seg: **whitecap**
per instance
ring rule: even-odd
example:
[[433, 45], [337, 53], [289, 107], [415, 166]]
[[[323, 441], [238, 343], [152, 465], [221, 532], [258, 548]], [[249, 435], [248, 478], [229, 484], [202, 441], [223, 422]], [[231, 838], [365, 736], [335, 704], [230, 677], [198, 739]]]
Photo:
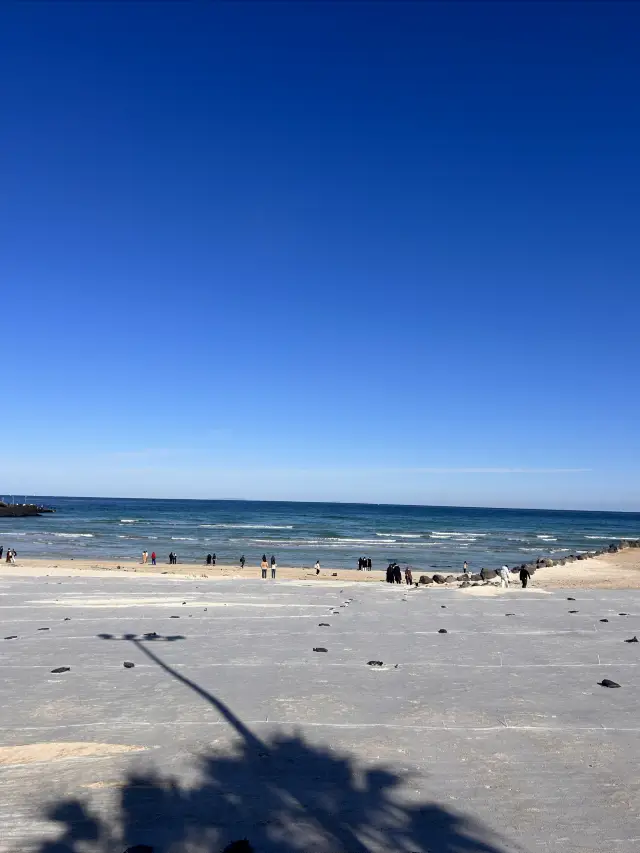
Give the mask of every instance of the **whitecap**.
[[193, 537], [177, 537], [173, 536], [172, 535], [171, 540], [180, 541], [198, 541], [198, 539]]
[[88, 533], [53, 533], [53, 535], [57, 537], [70, 538], [93, 538], [94, 534]]
[[293, 529], [293, 525], [279, 525], [257, 524], [245, 524], [223, 523], [217, 523], [215, 524], [200, 524], [199, 528], [224, 529], [250, 529], [273, 530], [289, 530]]
[[422, 534], [398, 533], [388, 533], [376, 532], [375, 535], [379, 537], [394, 538], [414, 538], [418, 539], [421, 538]]

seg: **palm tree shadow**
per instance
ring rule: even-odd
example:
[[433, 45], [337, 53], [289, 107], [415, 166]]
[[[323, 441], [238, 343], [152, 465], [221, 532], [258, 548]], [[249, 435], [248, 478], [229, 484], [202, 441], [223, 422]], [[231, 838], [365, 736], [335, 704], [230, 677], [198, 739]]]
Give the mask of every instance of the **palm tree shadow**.
[[200, 781], [189, 788], [175, 778], [156, 771], [130, 774], [122, 783], [117, 811], [107, 819], [96, 815], [80, 800], [57, 802], [47, 812], [47, 818], [61, 825], [57, 841], [44, 841], [37, 849], [38, 853], [118, 853], [138, 845], [148, 845], [156, 853], [215, 853], [234, 849], [234, 842], [247, 838], [255, 853], [423, 853], [507, 853], [499, 840], [485, 827], [471, 819], [452, 812], [435, 803], [412, 805], [401, 801], [395, 790], [409, 778], [386, 766], [370, 767], [360, 764], [355, 756], [308, 743], [301, 735], [277, 735], [265, 740], [252, 733], [223, 702], [166, 664], [138, 639], [130, 640], [155, 663], [214, 707], [236, 731], [237, 738], [228, 754], [204, 754], [196, 758]]

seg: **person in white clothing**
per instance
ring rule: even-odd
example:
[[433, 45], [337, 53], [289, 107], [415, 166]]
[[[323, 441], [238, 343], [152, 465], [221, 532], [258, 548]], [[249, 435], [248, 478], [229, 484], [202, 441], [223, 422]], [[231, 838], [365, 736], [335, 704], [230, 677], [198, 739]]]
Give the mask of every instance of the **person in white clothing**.
[[510, 582], [510, 575], [508, 567], [504, 564], [499, 571], [501, 586], [501, 588], [509, 588]]

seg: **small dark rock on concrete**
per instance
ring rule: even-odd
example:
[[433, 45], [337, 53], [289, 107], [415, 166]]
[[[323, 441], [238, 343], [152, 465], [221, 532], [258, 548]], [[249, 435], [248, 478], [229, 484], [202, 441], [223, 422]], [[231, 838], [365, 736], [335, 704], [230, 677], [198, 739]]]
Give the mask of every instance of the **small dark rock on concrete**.
[[609, 679], [604, 678], [601, 682], [598, 682], [601, 686], [609, 688], [619, 688], [620, 686], [619, 684]]
[[325, 648], [321, 647], [314, 647], [313, 650], [315, 652], [325, 652], [329, 651]]
[[448, 633], [447, 629], [441, 628], [443, 629], [439, 629], [438, 633], [443, 634], [444, 634]]
[[63, 667], [58, 667], [51, 670], [51, 673], [56, 673], [54, 674], [62, 673], [70, 671], [70, 667], [66, 666], [61, 666]]
[[132, 662], [128, 661], [124, 661], [124, 664], [123, 664], [125, 668], [134, 668], [135, 664]]
[[639, 641], [636, 635], [633, 637], [624, 641], [626, 643], [638, 643]]
[[378, 660], [372, 660], [368, 661], [368, 666], [372, 666], [377, 667], [383, 666], [383, 662]]

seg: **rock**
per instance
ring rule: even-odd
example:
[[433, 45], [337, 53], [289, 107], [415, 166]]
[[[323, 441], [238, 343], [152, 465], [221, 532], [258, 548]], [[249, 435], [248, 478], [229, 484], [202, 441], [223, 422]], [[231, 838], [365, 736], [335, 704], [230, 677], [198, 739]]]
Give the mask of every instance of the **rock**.
[[613, 688], [619, 688], [620, 686], [619, 684], [609, 679], [603, 679], [599, 684], [604, 687]]
[[330, 627], [330, 623], [319, 623], [318, 627]]
[[571, 614], [579, 613], [579, 611], [577, 610], [571, 610], [567, 612]]
[[443, 629], [439, 629], [438, 633], [443, 634], [444, 634], [448, 633], [447, 629], [441, 628]]
[[441, 609], [446, 609], [446, 605], [441, 605]]
[[426, 575], [420, 575], [418, 583], [421, 585], [426, 585], [431, 584], [434, 582], [432, 578], [430, 576]]
[[331, 573], [333, 574], [330, 576], [335, 577], [339, 576], [337, 574], [337, 573]]
[[176, 615], [173, 615], [168, 618], [176, 619], [179, 619], [180, 617]]
[[154, 853], [154, 849], [147, 845], [136, 845], [128, 848], [123, 853]]
[[463, 589], [470, 587], [471, 585], [468, 580], [464, 580], [466, 581], [462, 581], [460, 585], [460, 588]]
[[633, 637], [624, 641], [626, 643], [638, 643], [639, 641], [636, 635]]
[[601, 622], [605, 622], [606, 624], [609, 620], [605, 618], [598, 620]]
[[51, 629], [47, 627], [42, 627], [44, 628], [39, 628], [36, 630], [41, 631], [48, 631]]
[[617, 614], [620, 616], [627, 616], [630, 614], [622, 612], [622, 613]]
[[254, 849], [246, 838], [241, 840], [234, 841], [225, 847], [222, 853], [254, 853]]
[[440, 574], [434, 574], [433, 577], [433, 582], [440, 584], [444, 584], [447, 580]]
[[577, 555], [576, 555], [575, 559], [579, 561], [586, 559], [586, 555], [584, 554], [579, 554]]
[[479, 573], [475, 573], [470, 575], [469, 579], [472, 581], [480, 582], [482, 579], [481, 575]]
[[3, 638], [6, 640], [10, 640], [18, 638], [17, 637], [17, 635], [11, 635]]
[[476, 587], [481, 585], [481, 583], [479, 582], [474, 582], [470, 585], [473, 587]]
[[371, 660], [367, 662], [369, 666], [379, 667], [384, 665], [382, 661], [375, 660]]
[[484, 573], [484, 580], [489, 580], [497, 577], [497, 572], [494, 570], [485, 570]]
[[513, 613], [507, 613], [504, 615], [509, 616], [515, 616], [515, 614]]
[[66, 666], [61, 666], [51, 670], [51, 673], [56, 673], [54, 674], [62, 673], [70, 671], [70, 667]]
[[314, 647], [313, 650], [315, 652], [325, 652], [329, 651], [325, 648], [321, 647]]
[[613, 543], [609, 545], [608, 552], [609, 553], [617, 553], [619, 550], [618, 546]]
[[573, 597], [568, 597], [567, 600], [570, 601], [575, 601], [575, 598]]
[[134, 668], [135, 664], [132, 662], [128, 661], [124, 661], [123, 667], [128, 669], [130, 668]]
[[157, 638], [159, 635], [155, 632], [148, 632], [150, 633], [146, 633], [143, 635], [144, 639], [152, 640], [153, 639]]
[[71, 618], [69, 617], [65, 617], [63, 621], [71, 621]]

